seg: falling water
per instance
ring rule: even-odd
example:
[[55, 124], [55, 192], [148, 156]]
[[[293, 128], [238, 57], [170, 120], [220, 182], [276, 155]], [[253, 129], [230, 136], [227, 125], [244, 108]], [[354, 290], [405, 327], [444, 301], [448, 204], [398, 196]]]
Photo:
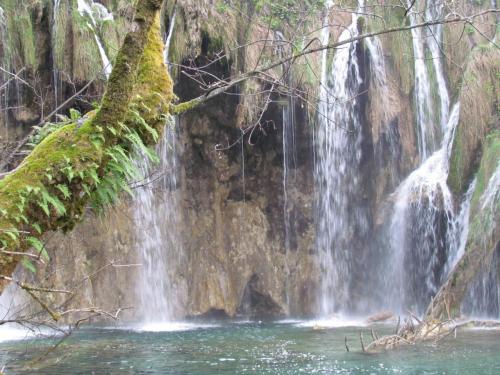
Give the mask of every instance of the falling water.
[[448, 174], [449, 161], [454, 133], [459, 119], [459, 103], [453, 107], [440, 148], [425, 160], [423, 164], [406, 178], [395, 192], [395, 205], [390, 227], [390, 242], [391, 252], [389, 256], [389, 268], [384, 276], [385, 285], [384, 292], [386, 306], [403, 313], [404, 308], [412, 308], [415, 312], [420, 312], [442, 283], [443, 273], [449, 254], [452, 243], [452, 237], [456, 235], [453, 230], [454, 212], [452, 197], [446, 182]]
[[294, 104], [294, 100], [291, 96], [282, 111], [283, 121], [282, 139], [283, 141], [283, 208], [284, 230], [285, 259], [286, 275], [286, 296], [287, 306], [290, 307], [289, 294], [289, 282], [290, 274], [289, 255], [291, 248], [291, 211], [293, 207], [293, 203], [290, 197], [290, 190], [293, 186], [295, 181], [295, 176], [293, 172], [296, 165], [295, 164], [295, 127]]
[[[427, 28], [427, 35], [426, 42], [431, 54], [432, 61], [436, 78], [440, 102], [440, 120], [443, 133], [445, 132], [449, 112], [450, 101], [443, 69], [442, 64], [442, 54], [441, 49], [443, 34], [442, 30], [443, 26], [442, 24], [437, 24]], [[438, 20], [443, 18], [444, 0], [437, 0], [428, 3], [425, 14], [426, 21]]]
[[[172, 118], [172, 124], [167, 124], [165, 135], [158, 148], [160, 166], [153, 166], [144, 155], [138, 163], [145, 180], [145, 185], [137, 190], [134, 215], [137, 231], [137, 237], [136, 244], [142, 264], [137, 291], [140, 303], [139, 309], [140, 319], [148, 323], [158, 323], [167, 322], [175, 318], [179, 308], [180, 293], [174, 273], [176, 264], [179, 264], [182, 252], [181, 243], [179, 236], [179, 217], [180, 213], [179, 200], [176, 192], [178, 167], [177, 152], [177, 122]], [[165, 63], [168, 64], [168, 53], [174, 22], [171, 22], [170, 30], [165, 43]]]
[[378, 168], [388, 170], [389, 183], [388, 187], [393, 189], [400, 181], [399, 168], [401, 157], [401, 142], [397, 125], [391, 121], [390, 109], [393, 104], [390, 100], [390, 94], [383, 49], [381, 42], [377, 37], [373, 37], [364, 39], [364, 44], [368, 52], [370, 62], [369, 66], [370, 70], [370, 88], [372, 88], [370, 98], [371, 108], [378, 109], [373, 112], [381, 112], [372, 118], [372, 122], [379, 121], [379, 125], [372, 123], [372, 128], [376, 128], [380, 129], [379, 140], [374, 143], [374, 154], [377, 160]]
[[[416, 109], [416, 117], [419, 139], [419, 154], [422, 162], [435, 150], [439, 143], [440, 136], [445, 134], [448, 121], [450, 102], [442, 61], [442, 53], [441, 48], [443, 36], [442, 25], [437, 24], [424, 29], [420, 28], [415, 28], [411, 30], [413, 42], [415, 81], [414, 97]], [[444, 4], [443, 0], [430, 1], [425, 4], [419, 0], [415, 2], [408, 0], [408, 5], [414, 4], [409, 14], [410, 24], [414, 25], [422, 21], [418, 19], [419, 9], [423, 3], [425, 7], [424, 18], [425, 22], [443, 18]], [[431, 88], [433, 84], [430, 78], [431, 72], [426, 60], [432, 60], [433, 73], [436, 79], [435, 83], [440, 103], [439, 111], [435, 108]], [[436, 126], [439, 122], [441, 130]]]
[[[403, 313], [406, 308], [410, 308], [420, 313], [431, 297], [438, 289], [460, 250], [463, 242], [463, 232], [467, 231], [468, 206], [471, 195], [467, 195], [459, 214], [455, 214], [451, 192], [446, 183], [448, 174], [449, 162], [454, 134], [459, 118], [459, 103], [455, 104], [450, 115], [449, 110], [449, 97], [443, 71], [441, 47], [442, 37], [442, 26], [428, 28], [426, 35], [423, 29], [419, 28], [412, 29], [414, 59], [415, 83], [414, 91], [415, 111], [419, 139], [418, 143], [421, 165], [402, 182], [394, 194], [394, 205], [389, 230], [389, 252], [387, 262], [389, 269], [383, 274], [382, 300], [383, 306]], [[443, 1], [427, 2], [424, 13], [426, 21], [439, 18], [443, 11]], [[420, 22], [417, 18], [422, 4], [419, 0], [407, 2], [414, 5], [409, 15], [411, 25]], [[434, 108], [430, 87], [435, 84], [438, 92], [440, 104], [438, 109]], [[426, 50], [429, 52], [433, 64], [426, 64]], [[430, 77], [435, 77], [435, 82], [431, 81]], [[440, 147], [436, 150], [440, 138]]]
[[370, 58], [370, 66], [372, 73], [372, 79], [375, 85], [378, 92], [380, 92], [380, 96], [384, 106], [387, 104], [388, 91], [387, 76], [382, 46], [379, 39], [375, 37], [371, 37], [364, 40], [365, 45], [368, 50]]
[[102, 61], [104, 74], [108, 79], [112, 70], [112, 66], [99, 37], [96, 30], [97, 26], [96, 17], [95, 19], [94, 14], [97, 16], [99, 21], [113, 20], [113, 15], [101, 4], [92, 2], [89, 4], [84, 0], [78, 0], [78, 11], [82, 17], [88, 16], [91, 22], [87, 24], [94, 34], [94, 38], [95, 38]]
[[[283, 189], [283, 212], [284, 234], [285, 266], [285, 298], [288, 309], [290, 308], [290, 292], [289, 288], [290, 284], [290, 259], [292, 227], [292, 221], [291, 212], [293, 208], [293, 202], [290, 198], [290, 194], [291, 190], [295, 184], [296, 150], [295, 137], [295, 99], [293, 95], [289, 95], [282, 109], [282, 140], [283, 162], [283, 179], [282, 183]], [[276, 44], [275, 51], [279, 58], [283, 58], [285, 54], [285, 37], [281, 32], [277, 31], [275, 35]], [[284, 66], [283, 73], [288, 87], [292, 87], [293, 83], [292, 69], [288, 66]]]
[[173, 35], [173, 31], [175, 26], [176, 16], [176, 9], [174, 9], [172, 17], [171, 16], [168, 33], [167, 35], [166, 33], [165, 40], [164, 59], [165, 65], [166, 63], [168, 68], [170, 63], [169, 58], [169, 50], [171, 43], [171, 39]]
[[468, 189], [460, 206], [460, 209], [454, 220], [451, 224], [453, 229], [450, 233], [455, 235], [455, 237], [450, 238], [450, 252], [448, 257], [448, 261], [446, 266], [445, 273], [447, 275], [459, 261], [464, 253], [469, 231], [469, 221], [471, 201], [476, 185], [476, 179], [474, 179]]
[[58, 30], [57, 21], [59, 12], [60, 0], [54, 0], [53, 10], [52, 29], [51, 35], [52, 39], [52, 46], [53, 50], [52, 57], [52, 70], [53, 76], [54, 98], [54, 108], [57, 109], [58, 107], [58, 86], [59, 82], [58, 77], [59, 75], [56, 64], [55, 52], [57, 35], [57, 28]]
[[[6, 49], [8, 45], [7, 40], [7, 27], [5, 15], [5, 12], [1, 6], [0, 8], [0, 38], [1, 48], [3, 53], [2, 58], [0, 61], [4, 69], [8, 69], [9, 67], [7, 63], [6, 53]], [[1, 99], [0, 109], [3, 113], [2, 115], [4, 123], [4, 133], [3, 138], [7, 140], [9, 139], [8, 128], [8, 109], [9, 103], [9, 86], [8, 84], [4, 89], [0, 91], [0, 101]], [[0, 71], [0, 83], [3, 84], [9, 79], [6, 73]]]
[[[472, 285], [469, 289], [468, 294], [463, 303], [463, 309], [465, 313], [477, 317], [500, 318], [500, 246], [497, 242], [496, 248], [490, 261], [486, 261], [481, 271]], [[481, 224], [485, 227], [483, 229], [485, 233], [493, 233], [498, 223], [499, 217], [498, 213], [500, 205], [500, 160], [495, 171], [490, 179], [486, 188], [480, 199], [480, 210], [482, 218]]]
[[[362, 132], [358, 97], [362, 83], [357, 53], [359, 42], [354, 42], [335, 51], [331, 67], [323, 66], [320, 97], [319, 122], [316, 136], [317, 152], [315, 175], [318, 199], [317, 204], [318, 215], [317, 220], [317, 245], [321, 270], [320, 309], [321, 316], [328, 316], [335, 312], [346, 308], [349, 301], [349, 275], [353, 254], [352, 240], [368, 228], [364, 209], [352, 204], [352, 198], [360, 190], [359, 169], [361, 158], [361, 150]], [[358, 14], [353, 13], [351, 24], [339, 37], [339, 42], [358, 35]], [[327, 32], [322, 36], [326, 39]]]
[[[433, 116], [431, 94], [430, 83], [425, 62], [425, 54], [423, 34], [422, 28], [413, 28], [411, 32], [413, 40], [413, 51], [415, 62], [415, 106], [417, 123], [419, 131], [418, 148], [421, 161], [426, 160], [430, 150], [433, 150], [435, 141], [432, 121]], [[410, 23], [412, 26], [418, 23], [417, 14], [413, 11], [409, 12]], [[412, 5], [412, 1], [408, 0], [408, 5], [418, 6], [418, 1]]]

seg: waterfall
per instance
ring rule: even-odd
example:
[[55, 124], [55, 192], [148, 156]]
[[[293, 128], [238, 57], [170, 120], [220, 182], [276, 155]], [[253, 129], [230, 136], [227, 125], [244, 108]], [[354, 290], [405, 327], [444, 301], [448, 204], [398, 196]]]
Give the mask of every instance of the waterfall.
[[[354, 42], [336, 50], [330, 67], [323, 61], [319, 110], [319, 122], [315, 136], [316, 147], [315, 178], [317, 193], [317, 245], [321, 275], [319, 309], [323, 317], [346, 308], [350, 297], [349, 289], [350, 271], [354, 249], [352, 243], [355, 236], [362, 236], [362, 232], [367, 230], [368, 226], [364, 209], [353, 204], [355, 194], [360, 191], [359, 167], [361, 159], [361, 148], [362, 134], [358, 95], [360, 94], [362, 82], [357, 52], [359, 42]], [[350, 26], [343, 31], [338, 40], [342, 41], [358, 35], [357, 21], [359, 17], [357, 13], [353, 13]], [[324, 31], [324, 43], [329, 31]]]
[[[440, 102], [440, 122], [443, 133], [445, 132], [449, 113], [450, 101], [446, 83], [446, 79], [444, 73], [442, 65], [442, 56], [441, 47], [443, 35], [442, 29], [444, 25], [440, 24], [436, 24], [427, 28], [427, 33], [426, 42], [430, 52], [436, 78], [438, 91]], [[425, 14], [426, 21], [437, 20], [443, 18], [444, 0], [437, 0], [428, 3]]]
[[293, 203], [290, 198], [289, 190], [293, 187], [295, 180], [295, 176], [290, 173], [296, 166], [295, 149], [295, 129], [294, 100], [291, 96], [287, 103], [283, 108], [282, 113], [283, 118], [282, 122], [283, 158], [283, 209], [284, 231], [285, 258], [286, 276], [286, 300], [288, 308], [290, 307], [289, 294], [289, 280], [290, 276], [289, 255], [291, 248], [291, 212]]
[[448, 260], [445, 271], [446, 276], [449, 273], [462, 257], [464, 253], [469, 231], [469, 225], [470, 207], [473, 194], [475, 190], [477, 178], [475, 178], [470, 185], [460, 206], [460, 210], [455, 219], [451, 224], [453, 229], [452, 229], [451, 233], [455, 234], [455, 238], [451, 238], [450, 254], [449, 252]]
[[450, 253], [455, 252], [451, 249], [453, 238], [456, 234], [454, 230], [454, 212], [452, 196], [446, 183], [448, 174], [449, 162], [454, 134], [459, 118], [459, 102], [453, 106], [440, 148], [424, 161], [422, 165], [409, 175], [398, 188], [394, 194], [395, 200], [390, 228], [390, 243], [389, 268], [384, 276], [385, 285], [384, 290], [385, 306], [401, 312], [406, 308], [411, 308], [420, 313], [430, 299], [437, 291], [443, 280], [445, 267]]
[[371, 37], [364, 40], [365, 45], [369, 53], [370, 59], [370, 67], [373, 75], [372, 79], [378, 91], [380, 91], [380, 96], [384, 106], [385, 106], [387, 102], [388, 92], [387, 77], [385, 64], [382, 46], [379, 39], [375, 37]]
[[150, 323], [168, 322], [174, 318], [178, 307], [174, 280], [172, 280], [172, 267], [182, 250], [179, 246], [181, 242], [178, 235], [178, 225], [179, 205], [176, 196], [177, 180], [176, 135], [175, 128], [167, 125], [165, 135], [158, 148], [160, 163], [159, 168], [152, 165], [143, 154], [138, 164], [144, 178], [144, 185], [137, 190], [134, 208], [134, 220], [136, 224], [136, 246], [139, 252], [140, 261], [142, 265], [139, 276], [137, 293], [140, 301], [139, 314], [141, 320]]
[[96, 17], [100, 22], [104, 21], [113, 20], [113, 15], [101, 4], [92, 2], [89, 4], [84, 0], [78, 0], [78, 11], [83, 18], [85, 15], [90, 19], [90, 23], [87, 22], [88, 28], [92, 30], [102, 61], [104, 74], [108, 79], [112, 70], [112, 66], [103, 46], [96, 30], [97, 26]]
[[[51, 29], [52, 47], [53, 50], [52, 55], [53, 82], [54, 90], [54, 108], [57, 109], [58, 107], [58, 73], [55, 55], [56, 44], [57, 34], [57, 22], [60, 4], [60, 0], [54, 0], [53, 8], [52, 31]], [[56, 114], [57, 116], [57, 111]]]
[[[397, 124], [391, 123], [390, 109], [393, 104], [390, 99], [389, 81], [387, 76], [384, 53], [382, 45], [380, 41], [377, 37], [373, 37], [364, 39], [364, 42], [370, 62], [369, 66], [370, 70], [370, 89], [370, 96], [371, 108], [375, 108], [375, 116], [371, 117], [372, 121], [372, 129], [380, 129], [378, 142], [374, 140], [374, 154], [378, 163], [377, 168], [384, 169], [389, 172], [389, 186], [392, 190], [400, 181], [399, 171], [401, 151], [401, 141]], [[379, 121], [379, 125], [375, 122]]]
[[[448, 120], [450, 101], [443, 68], [441, 47], [443, 35], [441, 23], [424, 29], [420, 28], [415, 28], [411, 30], [413, 42], [415, 82], [414, 93], [415, 108], [418, 131], [418, 150], [422, 162], [436, 149], [439, 139], [438, 135], [445, 133]], [[430, 21], [443, 18], [444, 0], [437, 0], [425, 3], [424, 21]], [[423, 3], [419, 0], [415, 2], [407, 0], [408, 7], [413, 4], [413, 8], [409, 13], [410, 25], [414, 25], [420, 22], [417, 8]], [[440, 110], [436, 113], [431, 87], [433, 83], [430, 78], [432, 72], [436, 78], [436, 86], [440, 103]], [[433, 73], [427, 63], [428, 59], [432, 61]], [[437, 129], [436, 123], [440, 123], [441, 132]]]
[[[418, 129], [418, 148], [420, 157], [422, 161], [426, 159], [431, 151], [435, 149], [435, 138], [433, 122], [434, 115], [433, 110], [433, 102], [432, 102], [430, 82], [426, 65], [424, 37], [422, 28], [413, 28], [411, 31], [413, 42], [414, 62], [415, 88], [414, 86], [416, 120]], [[409, 14], [410, 23], [412, 26], [419, 23], [417, 12], [413, 9]], [[417, 7], [421, 4], [418, 0], [414, 2], [407, 0], [407, 5]]]
[[[424, 30], [420, 28], [412, 29], [414, 60], [415, 83], [414, 90], [415, 114], [418, 132], [418, 147], [421, 163], [400, 185], [393, 194], [394, 202], [388, 231], [389, 253], [384, 265], [389, 268], [383, 274], [381, 291], [383, 307], [402, 312], [409, 308], [418, 313], [422, 312], [430, 298], [436, 293], [460, 251], [466, 236], [469, 204], [472, 192], [466, 195], [459, 214], [455, 212], [452, 195], [447, 185], [449, 162], [454, 134], [459, 118], [460, 106], [457, 102], [449, 113], [450, 101], [443, 69], [441, 48], [442, 36], [442, 25], [437, 25]], [[423, 12], [418, 9], [422, 4], [419, 0], [407, 4], [414, 3], [409, 15], [411, 25], [418, 23], [417, 15], [423, 13], [426, 21], [442, 17], [444, 5], [442, 1], [428, 2]], [[439, 109], [434, 105], [431, 87], [436, 87], [439, 98]]]
[[[0, 61], [4, 69], [8, 69], [10, 64], [6, 64], [7, 61], [5, 48], [6, 49], [8, 45], [7, 40], [7, 27], [5, 15], [5, 12], [0, 5], [0, 41], [2, 48], [3, 55]], [[3, 113], [4, 127], [4, 133], [3, 137], [5, 140], [9, 140], [8, 126], [8, 122], [9, 92], [9, 86], [8, 84], [4, 89], [0, 91], [0, 109]], [[7, 74], [1, 71], [0, 76], [1, 80], [0, 81], [3, 85], [9, 78]]]
[[[500, 319], [500, 246], [497, 242], [497, 246], [490, 261], [486, 261], [482, 269], [478, 274], [475, 280], [469, 288], [467, 295], [462, 304], [462, 309], [465, 313], [475, 317]], [[500, 205], [500, 160], [495, 171], [491, 177], [485, 190], [480, 198], [479, 209], [483, 215], [482, 220], [482, 224], [487, 228], [486, 232], [494, 233], [494, 229], [498, 224], [498, 208]]]
[[[295, 184], [296, 151], [295, 134], [295, 99], [292, 94], [287, 97], [287, 100], [282, 109], [282, 141], [283, 163], [283, 179], [282, 183], [283, 189], [283, 220], [284, 228], [285, 272], [286, 276], [285, 281], [285, 297], [287, 308], [290, 309], [290, 292], [289, 288], [290, 282], [290, 259], [292, 227], [292, 218], [291, 214], [293, 207], [293, 202], [290, 198], [290, 190]], [[276, 31], [275, 36], [276, 45], [275, 51], [279, 58], [283, 58], [285, 51], [285, 38], [282, 32]], [[293, 78], [291, 66], [283, 66], [283, 72], [287, 85], [291, 88], [293, 84]]]
[[[134, 218], [136, 225], [136, 244], [142, 265], [139, 277], [137, 292], [140, 304], [139, 309], [139, 318], [146, 323], [158, 323], [167, 322], [175, 319], [179, 311], [181, 292], [174, 274], [175, 268], [181, 261], [182, 253], [181, 240], [179, 234], [179, 225], [180, 205], [176, 190], [178, 185], [177, 176], [178, 170], [177, 145], [177, 120], [172, 118], [172, 123], [166, 126], [164, 137], [157, 149], [160, 161], [160, 166], [153, 166], [144, 154], [137, 163], [145, 179], [143, 186], [138, 189], [136, 194]], [[166, 64], [169, 64], [168, 55], [172, 33], [175, 22], [173, 16], [169, 32], [166, 39], [164, 59]]]
[[169, 51], [175, 25], [176, 15], [176, 9], [174, 9], [173, 14], [170, 20], [169, 28], [168, 32], [165, 36], [165, 41], [164, 56], [163, 54], [165, 65], [166, 63], [168, 70], [169, 68], [169, 63], [170, 65], [169, 56]]

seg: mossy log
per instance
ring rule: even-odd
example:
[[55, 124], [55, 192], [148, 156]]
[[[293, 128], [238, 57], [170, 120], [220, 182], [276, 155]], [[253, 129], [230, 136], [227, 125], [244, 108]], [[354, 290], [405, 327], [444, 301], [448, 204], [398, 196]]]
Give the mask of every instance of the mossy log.
[[[50, 135], [37, 146], [18, 168], [0, 181], [0, 237], [2, 252], [0, 256], [0, 275], [10, 275], [23, 257], [18, 255], [9, 255], [8, 252], [24, 252], [48, 231], [59, 230], [69, 230], [82, 218], [84, 209], [106, 174], [106, 167], [113, 162], [108, 150], [118, 147], [129, 156], [134, 152], [129, 140], [126, 139], [124, 129], [133, 129], [145, 145], [152, 145], [156, 140], [152, 133], [161, 134], [173, 98], [172, 83], [162, 59], [163, 44], [160, 35], [159, 11], [162, 0], [142, 0], [137, 2], [132, 31], [128, 33], [118, 54], [100, 108], [82, 123], [74, 123], [63, 127]], [[143, 119], [150, 131], [145, 131], [132, 116], [132, 109]], [[0, 293], [5, 288], [5, 282], [0, 281]]]

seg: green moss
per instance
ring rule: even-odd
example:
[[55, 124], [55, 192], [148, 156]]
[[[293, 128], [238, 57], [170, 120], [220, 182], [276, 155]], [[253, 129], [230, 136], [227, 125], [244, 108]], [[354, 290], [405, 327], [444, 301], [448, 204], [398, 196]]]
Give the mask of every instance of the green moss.
[[36, 57], [35, 38], [33, 29], [33, 25], [30, 12], [37, 2], [31, 3], [25, 0], [21, 1], [20, 5], [18, 1], [10, 0], [6, 0], [5, 4], [2, 5], [5, 11], [5, 15], [7, 22], [7, 30], [8, 58], [13, 66], [19, 69], [22, 67], [32, 68], [36, 66]]
[[208, 34], [206, 34], [208, 38], [208, 43], [207, 52], [208, 56], [212, 56], [217, 54], [224, 50], [224, 45], [223, 40], [221, 36], [208, 37]]
[[453, 192], [459, 193], [465, 190], [466, 179], [464, 175], [465, 170], [462, 167], [464, 163], [463, 143], [462, 138], [462, 128], [459, 126], [456, 131], [453, 146], [453, 150], [450, 162], [449, 172], [448, 179], [448, 184]]
[[62, 1], [59, 5], [59, 10], [55, 19], [55, 24], [53, 25], [52, 42], [52, 51], [55, 67], [60, 71], [71, 72], [69, 57], [67, 51], [67, 47], [69, 47], [71, 41], [67, 39], [71, 35], [69, 32], [69, 23], [71, 20], [69, 2]]
[[196, 98], [189, 101], [181, 103], [177, 105], [173, 105], [171, 111], [172, 114], [177, 114], [175, 115], [181, 114], [190, 110], [194, 108], [200, 104], [200, 99]]
[[[77, 81], [85, 81], [96, 76], [103, 68], [102, 59], [95, 38], [95, 32], [90, 28], [88, 19], [80, 15], [76, 7], [75, 7], [71, 14], [72, 24], [72, 40], [68, 40], [67, 39], [65, 49], [60, 53], [67, 54], [66, 48], [72, 48], [73, 52], [72, 67], [73, 79]], [[70, 71], [68, 67], [64, 67], [63, 71]]]
[[[382, 35], [380, 38], [384, 46], [384, 50], [389, 52], [390, 59], [393, 70], [397, 73], [397, 77], [400, 83], [400, 87], [404, 94], [409, 95], [414, 85], [414, 68], [413, 43], [411, 31], [391, 33], [390, 35]], [[405, 9], [401, 7], [399, 1], [395, 0], [390, 0], [383, 9], [383, 20], [373, 17], [367, 17], [367, 31], [378, 30], [408, 25], [409, 20], [405, 15]], [[372, 6], [378, 7], [380, 5], [375, 1], [371, 1]]]
[[495, 113], [500, 93], [500, 83], [497, 75], [500, 70], [500, 62], [497, 51], [489, 50], [485, 53], [477, 49], [473, 53], [470, 64], [463, 76], [460, 95], [460, 119], [456, 131], [453, 143], [448, 180], [448, 184], [456, 196], [464, 193], [473, 175], [477, 170], [481, 156], [485, 139], [488, 132], [494, 132], [498, 128], [495, 124]]
[[434, 134], [440, 134], [439, 130], [441, 121], [440, 100], [440, 95], [435, 67], [433, 62], [433, 58], [431, 53], [428, 49], [426, 52], [426, 60], [425, 62], [429, 80], [430, 84], [430, 93], [432, 104], [432, 117], [433, 121], [432, 125], [435, 129], [431, 130]]
[[500, 160], [500, 130], [495, 130], [487, 136], [483, 147], [484, 149], [480, 164], [479, 169], [476, 175], [476, 186], [471, 203], [471, 212], [476, 212], [479, 208], [480, 199], [484, 192], [488, 184], [489, 180], [495, 171]]

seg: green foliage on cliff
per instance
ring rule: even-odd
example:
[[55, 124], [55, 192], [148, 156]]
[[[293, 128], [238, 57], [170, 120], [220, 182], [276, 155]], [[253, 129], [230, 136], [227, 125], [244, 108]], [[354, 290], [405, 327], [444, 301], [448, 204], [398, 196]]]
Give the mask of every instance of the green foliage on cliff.
[[450, 164], [448, 183], [452, 191], [458, 195], [464, 192], [477, 168], [481, 157], [484, 141], [487, 134], [498, 130], [498, 103], [500, 103], [500, 52], [495, 48], [489, 48], [485, 50], [477, 48], [473, 51], [470, 62], [462, 80], [461, 89], [459, 100], [461, 104], [460, 119], [454, 139]]
[[6, 0], [1, 4], [4, 11], [6, 34], [5, 39], [0, 41], [4, 45], [0, 47], [3, 51], [4, 55], [4, 63], [9, 62], [5, 67], [10, 68], [11, 64], [19, 69], [22, 67], [35, 67], [36, 63], [36, 48], [33, 24], [31, 17], [31, 13], [35, 7], [40, 1], [27, 2], [26, 0]]
[[450, 274], [449, 278], [433, 299], [427, 312], [427, 319], [435, 319], [444, 320], [460, 316], [460, 307], [463, 299], [472, 282], [477, 278], [478, 271], [489, 265], [496, 249], [500, 232], [500, 227], [497, 222], [500, 217], [500, 206], [498, 189], [494, 197], [490, 197], [490, 201], [485, 205], [484, 194], [492, 176], [498, 168], [500, 159], [500, 130], [497, 129], [490, 133], [484, 141], [484, 150], [476, 177], [476, 185], [471, 202], [469, 231], [464, 255]]
[[[392, 33], [389, 35], [381, 35], [380, 38], [385, 51], [389, 52], [387, 55], [399, 82], [402, 92], [407, 95], [410, 95], [414, 85], [414, 67], [413, 44], [411, 31], [406, 31], [402, 32]], [[399, 5], [402, 4], [397, 0], [389, 0], [383, 8], [383, 12], [381, 14], [382, 18], [369, 16], [364, 17], [366, 26], [363, 32], [367, 32], [389, 28], [407, 26], [409, 25], [409, 19], [405, 15], [405, 9]], [[377, 8], [380, 4], [375, 0], [367, 1], [367, 6]]]
[[486, 188], [491, 177], [495, 171], [500, 161], [500, 130], [498, 129], [491, 132], [485, 139], [483, 147], [483, 153], [478, 171], [476, 175], [476, 185], [471, 204], [471, 213], [474, 214], [480, 209], [479, 206], [480, 200]]
[[307, 20], [310, 15], [325, 8], [325, 0], [305, 0], [301, 2], [297, 2], [296, 0], [252, 0], [254, 4], [256, 12], [262, 16], [266, 23], [274, 30], [282, 29], [285, 24], [292, 26], [298, 25], [302, 21]]

